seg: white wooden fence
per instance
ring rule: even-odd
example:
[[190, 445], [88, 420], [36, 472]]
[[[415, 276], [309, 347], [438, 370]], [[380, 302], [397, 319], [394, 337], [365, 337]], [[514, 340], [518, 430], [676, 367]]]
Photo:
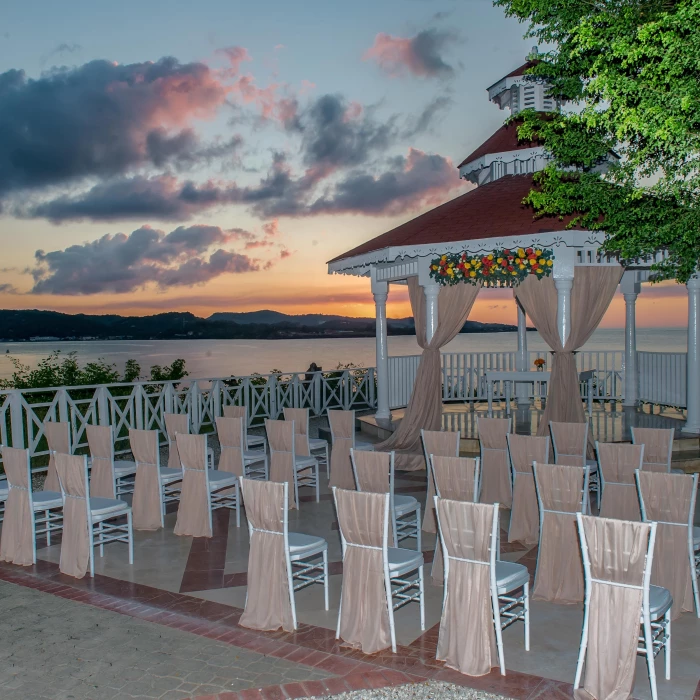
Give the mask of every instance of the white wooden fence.
[[687, 358], [687, 353], [647, 352], [639, 351], [637, 355], [637, 362], [639, 381], [639, 397], [640, 401], [661, 405], [672, 406], [681, 408], [686, 406], [687, 384], [686, 380]]

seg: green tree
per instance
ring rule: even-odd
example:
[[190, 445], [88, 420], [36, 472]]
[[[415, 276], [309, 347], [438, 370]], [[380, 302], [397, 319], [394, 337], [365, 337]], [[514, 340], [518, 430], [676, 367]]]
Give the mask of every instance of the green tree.
[[[576, 106], [560, 114], [542, 114], [529, 111], [518, 114], [520, 138], [538, 137], [554, 160], [534, 178], [536, 185], [526, 200], [539, 215], [574, 215], [571, 224], [606, 232], [605, 250], [624, 259], [646, 258], [662, 248], [668, 257], [654, 266], [658, 279], [675, 278], [684, 283], [698, 269], [700, 250], [700, 0], [494, 0], [509, 15], [529, 24], [527, 35], [553, 46], [529, 72], [533, 80], [547, 79], [554, 94]], [[613, 149], [619, 156], [604, 175], [599, 167]]]

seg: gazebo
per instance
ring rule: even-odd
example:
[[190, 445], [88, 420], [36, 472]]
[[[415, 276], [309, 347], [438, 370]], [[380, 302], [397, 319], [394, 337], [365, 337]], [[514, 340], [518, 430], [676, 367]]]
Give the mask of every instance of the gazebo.
[[[502, 126], [459, 165], [459, 176], [475, 185], [470, 191], [336, 257], [328, 263], [328, 273], [370, 277], [376, 312], [377, 421], [390, 421], [386, 304], [390, 284], [408, 284], [419, 344], [424, 348], [411, 400], [402, 423], [385, 446], [412, 455], [415, 467], [420, 428], [439, 429], [439, 349], [459, 332], [481, 286], [512, 286], [518, 309], [518, 344], [515, 369], [527, 371], [526, 313], [555, 354], [545, 419], [580, 421], [586, 420], [578, 395], [572, 396], [573, 352], [587, 340], [598, 325], [619, 284], [626, 303], [624, 405], [632, 407], [638, 404], [638, 375], [636, 364], [635, 304], [643, 282], [650, 280], [652, 259], [625, 262], [599, 252], [605, 233], [568, 227], [570, 220], [553, 217], [538, 218], [521, 202], [533, 186], [532, 174], [545, 168], [549, 157], [540, 143], [518, 141], [516, 124]], [[514, 115], [526, 107], [546, 112], [558, 109], [545, 82], [532, 80], [525, 75], [532, 59], [488, 88], [489, 99]], [[696, 276], [688, 282], [687, 418], [683, 430], [690, 434], [700, 434], [700, 359], [699, 340], [700, 278]]]

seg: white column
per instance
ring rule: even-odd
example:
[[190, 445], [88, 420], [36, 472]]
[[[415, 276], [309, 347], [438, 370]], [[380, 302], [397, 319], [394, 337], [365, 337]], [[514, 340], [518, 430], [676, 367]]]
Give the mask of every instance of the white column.
[[372, 278], [372, 291], [375, 304], [376, 326], [376, 362], [377, 384], [377, 409], [375, 417], [380, 420], [391, 420], [391, 415], [389, 404], [389, 381], [387, 319], [386, 306], [388, 295], [388, 282], [376, 281], [373, 273]]
[[641, 289], [641, 285], [636, 279], [636, 273], [632, 271], [625, 271], [620, 285], [625, 302], [625, 365], [624, 406], [636, 406], [638, 399], [638, 380], [636, 334], [636, 313], [635, 309], [637, 297]]
[[426, 299], [426, 339], [429, 343], [433, 337], [438, 325], [438, 298], [440, 290], [440, 286], [434, 283], [424, 285], [424, 292]]
[[[527, 345], [527, 323], [526, 314], [516, 299], [517, 317], [517, 351], [515, 359], [516, 370], [521, 371], [528, 371], [529, 367], [529, 357]], [[529, 392], [529, 384], [525, 383], [516, 384], [516, 395], [518, 405], [527, 405], [530, 403]]]
[[687, 282], [688, 296], [687, 379], [687, 420], [683, 430], [690, 433], [700, 434], [700, 276], [696, 275]]
[[557, 293], [557, 325], [562, 345], [565, 345], [570, 333], [571, 327], [571, 292], [573, 284], [573, 273], [570, 277], [561, 277], [554, 280]]

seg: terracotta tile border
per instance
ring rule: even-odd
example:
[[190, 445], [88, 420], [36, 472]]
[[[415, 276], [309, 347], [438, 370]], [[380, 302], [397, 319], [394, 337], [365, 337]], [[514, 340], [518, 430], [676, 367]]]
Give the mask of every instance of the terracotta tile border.
[[268, 633], [240, 628], [237, 623], [243, 610], [234, 607], [101, 575], [77, 579], [60, 574], [56, 564], [39, 560], [36, 566], [24, 568], [0, 562], [0, 579], [64, 598], [211, 639], [240, 648], [322, 670], [335, 676], [324, 681], [306, 681], [213, 696], [218, 700], [237, 700], [326, 696], [346, 691], [400, 685], [434, 679], [503, 694], [517, 700], [544, 700], [556, 686], [557, 696], [571, 691], [571, 685], [514, 671], [503, 677], [496, 671], [479, 678], [465, 676], [448, 668], [434, 658], [437, 639], [437, 626], [430, 629], [410, 645], [399, 647], [397, 655], [388, 650], [369, 656], [359, 651], [340, 646], [333, 630], [302, 624], [293, 634], [280, 631]]

